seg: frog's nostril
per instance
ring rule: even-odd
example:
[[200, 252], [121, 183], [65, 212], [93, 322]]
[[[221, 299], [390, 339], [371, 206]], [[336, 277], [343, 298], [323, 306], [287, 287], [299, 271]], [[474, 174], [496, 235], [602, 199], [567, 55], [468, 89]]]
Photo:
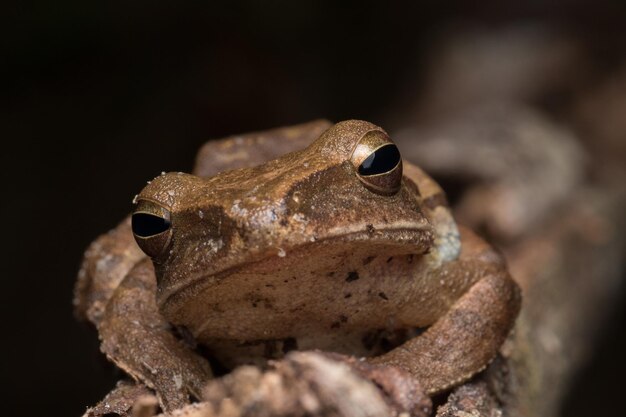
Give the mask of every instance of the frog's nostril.
[[140, 212], [138, 213], [134, 213], [131, 220], [133, 233], [138, 237], [147, 238], [167, 231], [171, 227], [171, 222], [167, 219], [153, 214]]

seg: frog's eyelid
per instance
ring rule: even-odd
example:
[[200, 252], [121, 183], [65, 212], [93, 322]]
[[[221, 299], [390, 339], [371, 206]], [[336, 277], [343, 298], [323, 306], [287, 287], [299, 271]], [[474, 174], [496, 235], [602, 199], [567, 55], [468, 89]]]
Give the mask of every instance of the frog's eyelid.
[[[363, 139], [364, 137], [373, 132], [379, 132], [383, 134], [389, 138], [388, 134], [383, 130], [381, 129], [371, 129], [373, 130], [369, 130], [362, 135], [353, 145], [351, 150], [350, 155], [353, 155], [355, 151]], [[382, 143], [381, 146], [385, 145], [387, 143]]]
[[138, 206], [143, 202], [145, 202], [153, 204], [169, 212], [171, 211], [171, 208], [165, 205], [161, 202], [153, 198], [137, 195], [136, 197], [135, 195], [135, 200], [133, 203], [134, 206]]

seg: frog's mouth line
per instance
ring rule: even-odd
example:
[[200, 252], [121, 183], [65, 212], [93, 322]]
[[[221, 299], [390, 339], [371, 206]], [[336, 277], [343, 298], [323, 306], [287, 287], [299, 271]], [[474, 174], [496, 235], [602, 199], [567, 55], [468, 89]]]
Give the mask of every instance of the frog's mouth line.
[[[218, 271], [197, 273], [190, 279], [166, 289], [159, 295], [157, 301], [159, 309], [171, 302], [173, 298], [184, 296], [184, 293], [193, 293], [210, 278], [214, 282], [219, 282], [242, 269], [260, 262], [269, 258], [281, 258], [297, 250], [302, 250], [311, 245], [331, 245], [337, 241], [358, 243], [360, 241], [371, 243], [377, 243], [400, 247], [406, 249], [397, 253], [421, 255], [427, 252], [433, 243], [433, 234], [428, 229], [428, 223], [419, 225], [403, 222], [398, 224], [386, 225], [379, 227], [372, 226], [353, 230], [344, 228], [330, 233], [326, 236], [312, 241], [304, 241], [281, 248], [274, 246], [272, 252], [264, 251], [260, 253], [251, 260], [243, 262], [235, 262]], [[377, 233], [385, 233], [386, 237], [377, 236]], [[250, 257], [250, 252], [245, 255]]]

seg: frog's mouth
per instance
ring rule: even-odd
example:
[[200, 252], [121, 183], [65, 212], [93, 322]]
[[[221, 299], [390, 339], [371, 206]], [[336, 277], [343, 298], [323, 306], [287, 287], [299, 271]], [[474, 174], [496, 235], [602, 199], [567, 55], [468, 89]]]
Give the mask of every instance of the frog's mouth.
[[[239, 276], [270, 275], [283, 274], [285, 270], [302, 268], [311, 269], [327, 269], [335, 262], [337, 269], [343, 268], [347, 260], [362, 262], [379, 256], [390, 257], [404, 255], [420, 255], [428, 252], [433, 243], [433, 232], [428, 222], [418, 223], [405, 221], [378, 225], [374, 224], [330, 229], [323, 235], [303, 234], [284, 241], [254, 250], [242, 251], [237, 257], [231, 257], [229, 262], [218, 266], [214, 270], [198, 271], [182, 280], [169, 286], [162, 280], [157, 298], [159, 309], [168, 309], [173, 306], [180, 306], [196, 294], [201, 292], [214, 285], [220, 285]], [[226, 252], [223, 257], [229, 257]]]
[[348, 241], [359, 241], [364, 240], [379, 243], [385, 242], [390, 243], [394, 242], [401, 245], [408, 245], [413, 246], [413, 250], [427, 246], [432, 243], [433, 237], [431, 227], [424, 218], [421, 222], [409, 221], [397, 221], [393, 223], [388, 223], [380, 224], [370, 223], [363, 225], [356, 225], [349, 227], [344, 226], [329, 229], [319, 240], [321, 241], [330, 240], [344, 239]]

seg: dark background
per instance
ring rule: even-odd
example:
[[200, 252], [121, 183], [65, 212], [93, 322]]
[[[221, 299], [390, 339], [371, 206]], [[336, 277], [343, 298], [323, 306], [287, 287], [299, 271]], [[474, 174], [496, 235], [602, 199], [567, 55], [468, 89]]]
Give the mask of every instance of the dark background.
[[[131, 199], [148, 180], [162, 171], [189, 171], [196, 150], [206, 139], [325, 117], [334, 120], [359, 118], [382, 124], [414, 94], [419, 94], [422, 63], [431, 46], [431, 37], [452, 21], [470, 21], [490, 28], [523, 21], [541, 21], [567, 28], [594, 45], [595, 60], [610, 67], [616, 50], [624, 51], [626, 11], [620, 2], [526, 1], [522, 7], [513, 2], [471, 1], [430, 1], [382, 4], [298, 1], [290, 2], [247, 2], [209, 6], [196, 2], [168, 7], [151, 2], [94, 2], [78, 0], [3, 5], [2, 46], [3, 85], [0, 119], [2, 142], [2, 217], [6, 236], [2, 245], [2, 344], [3, 414], [77, 416], [111, 389], [119, 375], [99, 356], [96, 332], [72, 318], [72, 290], [83, 249], [99, 234], [114, 226], [129, 211]], [[625, 368], [624, 353], [624, 302], [620, 311], [613, 311], [611, 323], [593, 361], [575, 383], [562, 415], [575, 416], [617, 412]]]

